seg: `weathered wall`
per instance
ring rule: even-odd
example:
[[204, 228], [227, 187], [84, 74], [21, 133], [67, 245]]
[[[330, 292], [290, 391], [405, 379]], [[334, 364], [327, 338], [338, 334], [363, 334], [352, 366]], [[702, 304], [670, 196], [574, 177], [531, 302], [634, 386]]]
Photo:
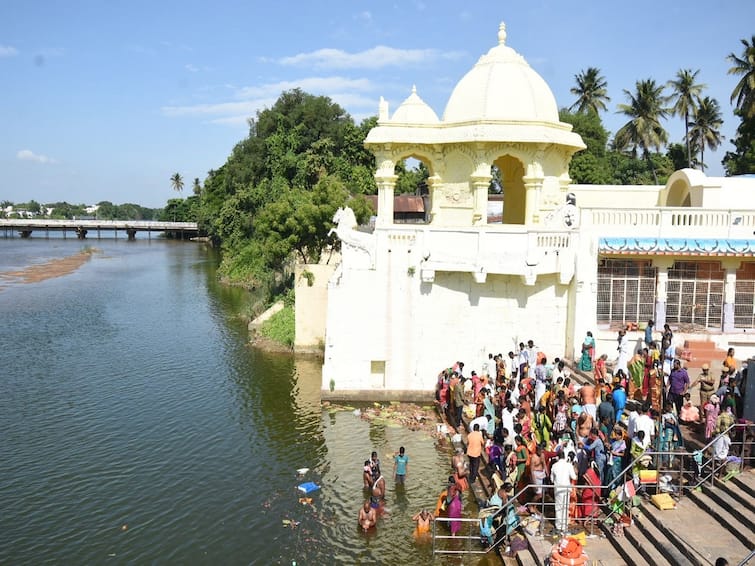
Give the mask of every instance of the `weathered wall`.
[[322, 352], [325, 336], [326, 317], [328, 297], [328, 281], [337, 267], [333, 264], [314, 264], [296, 265], [295, 272], [295, 352]]

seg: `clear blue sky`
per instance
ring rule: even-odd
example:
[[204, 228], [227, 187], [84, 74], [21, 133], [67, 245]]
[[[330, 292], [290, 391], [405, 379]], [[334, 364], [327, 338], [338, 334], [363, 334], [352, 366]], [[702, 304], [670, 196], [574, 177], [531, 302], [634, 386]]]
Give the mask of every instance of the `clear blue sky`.
[[[706, 93], [720, 101], [725, 120], [723, 149], [706, 156], [710, 175], [722, 174], [721, 157], [730, 147], [737, 125], [729, 99], [737, 77], [727, 75], [729, 52], [741, 53], [741, 40], [755, 34], [755, 1], [731, 0], [724, 2], [638, 0], [631, 2], [585, 0], [569, 3], [553, 0], [497, 1], [403, 0], [392, 3], [348, 0], [314, 2], [202, 1], [2, 0], [0, 12], [0, 200], [80, 203], [93, 204], [103, 200], [159, 207], [175, 195], [168, 178], [176, 171], [184, 177], [188, 194], [193, 180], [222, 165], [235, 144], [247, 135], [246, 118], [274, 102], [282, 90], [299, 86], [310, 93], [330, 96], [358, 120], [377, 113], [379, 96], [385, 96], [394, 111], [416, 83], [420, 95], [441, 116], [454, 85], [496, 41], [499, 21], [507, 22], [508, 44], [521, 53], [550, 86], [560, 107], [573, 104], [574, 75], [591, 66], [599, 67], [607, 80], [611, 103], [603, 121], [612, 133], [626, 121], [615, 112], [617, 103], [626, 102], [623, 89], [633, 90], [636, 79], [652, 78], [664, 84], [681, 68], [700, 69], [699, 79], [708, 85]], [[672, 141], [682, 141], [683, 121], [674, 117], [666, 123]]]

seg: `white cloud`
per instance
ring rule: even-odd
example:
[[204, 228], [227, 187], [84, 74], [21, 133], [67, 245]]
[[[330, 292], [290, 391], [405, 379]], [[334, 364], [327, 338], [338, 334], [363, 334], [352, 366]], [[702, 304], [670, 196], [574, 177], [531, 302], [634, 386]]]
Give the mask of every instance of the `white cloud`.
[[195, 73], [199, 71], [200, 69], [194, 65], [192, 64], [187, 64], [183, 67], [185, 67], [185, 69], [193, 73]]
[[349, 53], [339, 49], [325, 48], [306, 53], [300, 53], [292, 56], [281, 58], [277, 62], [283, 65], [292, 66], [310, 65], [318, 68], [351, 69], [355, 68], [376, 69], [391, 66], [403, 66], [420, 64], [441, 58], [456, 58], [460, 54], [452, 52], [443, 53], [435, 49], [399, 49], [386, 46], [377, 46], [370, 49], [355, 53]]
[[242, 88], [238, 93], [239, 98], [277, 96], [284, 91], [299, 88], [307, 92], [324, 93], [343, 90], [368, 91], [372, 90], [373, 86], [368, 79], [353, 79], [336, 76], [331, 77], [308, 77], [300, 79], [284, 81]]
[[17, 159], [27, 161], [32, 161], [47, 164], [56, 163], [55, 160], [47, 156], [39, 154], [35, 154], [33, 151], [26, 149], [22, 150], [19, 150], [16, 155]]
[[250, 100], [234, 102], [227, 102], [211, 104], [203, 104], [180, 106], [165, 106], [161, 108], [164, 115], [172, 117], [195, 115], [236, 115], [243, 114], [246, 116], [251, 116], [260, 108], [275, 102], [275, 98]]
[[0, 58], [3, 57], [12, 57], [17, 55], [19, 51], [15, 48], [11, 46], [0, 45]]

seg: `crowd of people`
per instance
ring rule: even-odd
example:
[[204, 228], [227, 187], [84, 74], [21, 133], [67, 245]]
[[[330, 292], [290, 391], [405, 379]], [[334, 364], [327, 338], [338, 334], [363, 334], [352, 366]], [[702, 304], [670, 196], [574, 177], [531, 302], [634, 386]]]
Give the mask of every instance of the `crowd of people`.
[[[464, 362], [457, 362], [439, 372], [434, 398], [449, 425], [466, 433], [466, 448], [457, 448], [451, 459], [448, 481], [439, 495], [434, 510], [422, 509], [411, 518], [416, 524], [415, 537], [429, 536], [433, 520], [446, 516], [452, 537], [460, 532], [464, 495], [483, 472], [494, 482], [493, 496], [482, 504], [480, 523], [481, 536], [492, 544], [494, 529], [504, 521], [511, 527], [517, 524], [516, 515], [500, 517], [484, 508], [498, 510], [516, 496], [516, 508], [535, 513], [545, 498], [554, 510], [556, 532], [565, 535], [576, 522], [591, 522], [598, 516], [600, 500], [628, 479], [638, 485], [644, 463], [641, 457], [648, 449], [671, 451], [683, 444], [682, 426], [696, 428], [708, 441], [728, 430], [742, 412], [741, 390], [746, 373], [738, 369], [733, 348], [728, 351], [721, 377], [717, 380], [707, 363], [693, 381], [688, 374], [667, 324], [657, 341], [651, 320], [640, 348], [630, 357], [626, 328], [618, 332], [615, 356], [610, 364], [608, 354], [596, 355], [596, 341], [588, 331], [577, 366], [581, 373], [592, 374], [592, 380], [576, 379], [561, 359], [550, 360], [531, 340], [505, 355], [492, 353], [467, 375]], [[384, 510], [385, 482], [376, 451], [363, 468], [364, 487], [367, 498], [359, 512], [359, 526], [366, 531], [375, 527]], [[394, 455], [393, 477], [397, 485], [403, 483], [408, 473], [409, 459], [403, 446]], [[723, 434], [712, 448], [716, 459], [727, 459], [731, 439]], [[690, 392], [698, 386], [700, 395], [693, 401]]]
[[[551, 361], [531, 340], [505, 355], [492, 353], [467, 375], [462, 361], [440, 371], [436, 389], [436, 401], [450, 424], [467, 432], [467, 448], [454, 454], [448, 486], [439, 499], [435, 514], [445, 512], [449, 518], [459, 517], [461, 495], [477, 480], [481, 465], [486, 467], [507, 498], [516, 495], [518, 504], [531, 508], [544, 497], [544, 483], [555, 487], [548, 495], [554, 501], [557, 531], [566, 532], [573, 521], [590, 521], [597, 515], [599, 500], [623, 479], [625, 471], [638, 484], [642, 463], [635, 463], [648, 448], [670, 452], [683, 445], [682, 426], [703, 427], [706, 439], [712, 439], [734, 424], [742, 406], [740, 390], [744, 376], [738, 368], [731, 348], [718, 384], [706, 364], [694, 382], [690, 378], [674, 342], [672, 330], [666, 325], [657, 341], [651, 320], [644, 336], [644, 343], [631, 358], [626, 328], [619, 331], [612, 372], [608, 367], [609, 354], [596, 357], [596, 342], [589, 331], [585, 338], [577, 369], [592, 373], [593, 380], [578, 384], [563, 361], [556, 358]], [[714, 452], [724, 459], [729, 445], [722, 439]], [[699, 385], [699, 406], [692, 402], [690, 390]], [[451, 521], [451, 534], [458, 532], [459, 524]]]

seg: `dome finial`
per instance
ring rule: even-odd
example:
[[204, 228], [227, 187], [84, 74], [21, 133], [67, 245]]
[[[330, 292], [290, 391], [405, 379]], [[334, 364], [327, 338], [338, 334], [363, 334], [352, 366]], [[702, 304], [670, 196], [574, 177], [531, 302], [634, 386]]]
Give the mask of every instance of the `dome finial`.
[[498, 37], [499, 41], [499, 45], [504, 45], [506, 40], [507, 35], [506, 30], [506, 26], [504, 22], [501, 22], [499, 26]]
[[416, 85], [415, 83], [412, 87], [412, 89], [411, 93], [416, 95], [417, 94], [417, 90]]

